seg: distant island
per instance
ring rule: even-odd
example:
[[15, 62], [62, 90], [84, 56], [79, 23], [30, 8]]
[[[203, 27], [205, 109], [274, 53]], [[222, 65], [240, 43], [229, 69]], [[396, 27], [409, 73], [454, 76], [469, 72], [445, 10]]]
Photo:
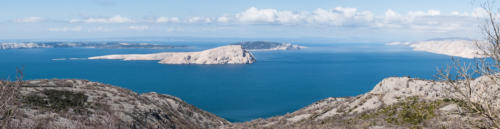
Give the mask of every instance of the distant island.
[[180, 46], [164, 45], [148, 43], [135, 43], [113, 42], [76, 42], [77, 43], [69, 42], [29, 42], [27, 43], [0, 43], [0, 49], [20, 49], [41, 48], [96, 48], [117, 49], [166, 49], [180, 47], [186, 47], [184, 46]]
[[290, 43], [280, 43], [276, 42], [260, 41], [246, 41], [248, 42], [232, 43], [232, 45], [241, 45], [243, 49], [251, 51], [264, 51], [281, 50], [299, 50], [307, 47], [292, 44]]
[[108, 55], [102, 56], [90, 57], [87, 59], [110, 59], [133, 60], [159, 60], [159, 63], [164, 64], [250, 64], [256, 61], [253, 55], [249, 52], [245, 50], [239, 45], [229, 45], [197, 52], [168, 52], [149, 54], [136, 54], [114, 55]]
[[484, 57], [484, 52], [480, 49], [488, 49], [490, 45], [486, 42], [482, 41], [477, 41], [461, 39], [447, 39], [443, 40], [431, 40], [415, 42], [393, 42], [385, 44], [387, 45], [397, 45], [408, 46], [412, 48], [416, 51], [421, 51], [433, 53], [459, 57], [466, 58], [480, 58]]

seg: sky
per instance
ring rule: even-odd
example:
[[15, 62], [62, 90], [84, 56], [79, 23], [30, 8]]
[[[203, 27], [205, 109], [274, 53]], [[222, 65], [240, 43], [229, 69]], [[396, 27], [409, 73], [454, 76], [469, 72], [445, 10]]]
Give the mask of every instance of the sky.
[[338, 42], [375, 42], [408, 41], [455, 37], [476, 39], [481, 37], [479, 26], [485, 13], [483, 9], [479, 8], [477, 1], [469, 0], [327, 0], [70, 0], [1, 0], [0, 5], [0, 40], [23, 39], [38, 39], [42, 40], [61, 39], [80, 39], [154, 37], [189, 37], [212, 38], [248, 38], [252, 39], [271, 38], [294, 39], [327, 39]]

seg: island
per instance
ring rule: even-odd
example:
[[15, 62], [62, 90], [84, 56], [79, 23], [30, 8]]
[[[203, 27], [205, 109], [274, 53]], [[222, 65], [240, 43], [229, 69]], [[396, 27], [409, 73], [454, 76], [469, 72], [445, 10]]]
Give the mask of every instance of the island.
[[460, 57], [465, 58], [481, 58], [485, 57], [485, 51], [482, 50], [488, 50], [491, 45], [485, 41], [479, 41], [459, 39], [447, 39], [445, 40], [431, 40], [415, 42], [394, 42], [388, 43], [385, 45], [390, 45], [395, 46], [393, 45], [407, 46], [411, 47], [415, 51], [421, 51], [444, 55]]
[[136, 54], [114, 55], [107, 55], [103, 56], [89, 57], [88, 59], [94, 60], [99, 59], [110, 59], [133, 60], [159, 60], [159, 64], [253, 64], [256, 60], [252, 53], [243, 49], [241, 45], [228, 45], [197, 52], [167, 52], [148, 54]]
[[240, 45], [244, 48], [243, 49], [251, 51], [265, 51], [282, 50], [299, 50], [307, 47], [292, 44], [290, 43], [280, 43], [276, 42], [258, 41], [246, 41], [248, 42], [232, 43], [232, 45]]
[[3, 42], [5, 43], [0, 43], [0, 50], [3, 49], [21, 49], [42, 48], [95, 48], [116, 49], [165, 49], [181, 47], [187, 47], [185, 46], [180, 46], [164, 45], [148, 43], [138, 43], [116, 42], [31, 42], [23, 43]]

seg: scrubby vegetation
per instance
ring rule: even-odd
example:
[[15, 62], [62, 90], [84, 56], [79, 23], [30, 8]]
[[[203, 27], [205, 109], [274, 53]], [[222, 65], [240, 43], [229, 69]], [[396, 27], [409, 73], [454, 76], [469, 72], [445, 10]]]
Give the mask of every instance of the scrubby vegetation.
[[417, 97], [409, 97], [396, 104], [386, 106], [379, 109], [374, 112], [362, 114], [360, 117], [362, 120], [366, 120], [374, 118], [381, 119], [390, 124], [399, 125], [409, 125], [414, 126], [422, 124], [426, 120], [428, 120], [436, 116], [436, 112], [445, 102], [441, 100], [432, 101], [428, 101], [422, 100]]
[[37, 107], [45, 108], [58, 111], [63, 110], [65, 110], [69, 108], [74, 108], [79, 109], [84, 107], [88, 98], [84, 93], [80, 92], [74, 92], [65, 90], [61, 90], [45, 89], [39, 93], [35, 93], [31, 95], [24, 97], [22, 102], [26, 104], [31, 105]]

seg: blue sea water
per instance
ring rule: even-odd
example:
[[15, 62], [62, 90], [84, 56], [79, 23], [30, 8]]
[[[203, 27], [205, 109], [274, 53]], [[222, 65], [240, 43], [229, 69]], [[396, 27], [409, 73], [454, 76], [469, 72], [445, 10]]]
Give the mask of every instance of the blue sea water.
[[412, 51], [408, 48], [395, 46], [385, 46], [381, 44], [306, 44], [309, 48], [297, 51], [272, 51], [254, 52], [257, 62], [253, 64], [241, 65], [171, 65], [159, 64], [155, 61], [88, 60], [50, 60], [57, 58], [83, 58], [102, 55], [113, 54], [148, 53], [171, 51], [195, 51], [213, 47], [222, 44], [206, 43], [198, 43], [194, 44], [187, 44], [197, 47], [173, 49], [103, 49], [69, 48], [35, 49], [22, 49], [0, 50], [0, 77], [6, 78], [15, 76], [15, 67], [24, 67], [26, 79], [49, 79], [53, 78], [68, 79], [84, 79], [106, 83], [130, 89], [140, 93], [155, 92], [173, 95], [178, 97], [193, 105], [234, 122], [238, 122], [284, 114], [295, 111], [316, 101], [329, 97], [355, 96], [370, 91], [378, 82], [387, 77], [394, 76], [409, 76], [429, 79], [433, 79], [437, 68], [450, 63], [450, 57], [428, 53]]

